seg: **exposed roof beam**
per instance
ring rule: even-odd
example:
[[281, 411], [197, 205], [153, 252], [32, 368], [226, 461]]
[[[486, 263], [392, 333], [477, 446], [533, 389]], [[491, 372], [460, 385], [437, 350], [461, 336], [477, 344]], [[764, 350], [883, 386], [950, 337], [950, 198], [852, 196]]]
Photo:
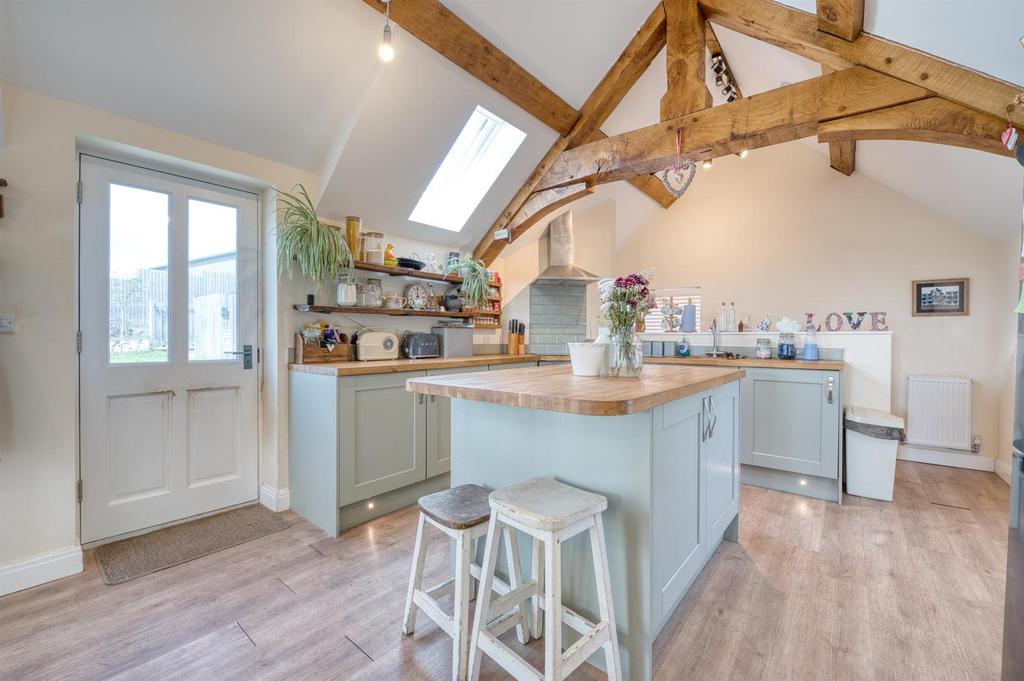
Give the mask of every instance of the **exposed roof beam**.
[[688, 113], [708, 108], [712, 102], [705, 80], [705, 21], [696, 0], [662, 0], [666, 19], [666, 60], [667, 90], [660, 103], [661, 120], [669, 120]]
[[757, 38], [837, 69], [856, 63], [907, 82], [918, 84], [949, 100], [1004, 119], [1008, 115], [1017, 126], [1024, 126], [1024, 106], [1008, 112], [1007, 107], [1021, 87], [896, 43], [865, 33], [852, 42], [818, 31], [817, 16], [768, 0], [698, 0], [706, 18], [738, 32]]
[[1004, 156], [1014, 156], [999, 140], [1006, 121], [937, 97], [927, 99], [822, 123], [818, 130], [818, 142], [843, 143], [858, 140], [902, 140], [942, 144], [977, 150]]
[[[391, 0], [390, 16], [403, 29], [440, 54], [561, 134], [567, 134], [577, 119], [577, 111], [566, 102], [437, 0]], [[363, 0], [368, 5], [383, 14], [386, 4], [378, 0]]]
[[570, 203], [593, 193], [595, 189], [585, 183], [581, 183], [563, 188], [551, 190], [532, 196], [517, 214], [514, 221], [510, 226], [513, 240], [546, 217], [562, 207]]
[[[852, 140], [829, 142], [829, 151], [830, 167], [847, 176], [851, 176], [856, 168], [856, 142]], [[830, 67], [825, 65], [821, 65], [821, 70], [824, 75], [835, 71]]]
[[[536, 188], [537, 184], [557, 157], [566, 149], [597, 139], [606, 137], [599, 128], [665, 45], [665, 10], [659, 3], [602, 80], [584, 103], [571, 130], [557, 140], [480, 241], [474, 251], [474, 256], [489, 266], [511, 239], [494, 239], [495, 235], [510, 225]], [[663, 205], [669, 195], [665, 188], [641, 180], [633, 185]], [[516, 233], [513, 229], [511, 240], [515, 239]]]
[[604, 183], [640, 174], [653, 173], [675, 161], [676, 155], [676, 131], [681, 131], [682, 156], [693, 159], [710, 158], [785, 142], [817, 134], [818, 123], [922, 99], [932, 95], [927, 90], [861, 67], [854, 67], [694, 113], [563, 152], [538, 184], [538, 190], [582, 182]]
[[817, 12], [817, 25], [819, 30], [849, 41], [855, 40], [860, 34], [863, 28], [864, 10], [864, 0], [817, 0], [816, 6]]

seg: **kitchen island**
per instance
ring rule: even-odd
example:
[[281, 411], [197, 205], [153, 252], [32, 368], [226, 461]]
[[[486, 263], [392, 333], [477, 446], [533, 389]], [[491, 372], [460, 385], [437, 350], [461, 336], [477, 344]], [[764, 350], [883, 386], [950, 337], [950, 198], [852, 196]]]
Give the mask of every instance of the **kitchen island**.
[[[451, 485], [477, 483], [494, 489], [543, 475], [608, 497], [604, 518], [612, 586], [625, 678], [645, 681], [652, 677], [653, 641], [723, 538], [736, 540], [738, 533], [739, 492], [739, 382], [745, 371], [737, 368], [646, 365], [640, 378], [575, 377], [567, 365], [409, 379], [408, 391], [451, 400]], [[563, 546], [563, 604], [591, 618], [598, 616], [592, 564], [586, 538], [578, 536]], [[521, 537], [524, 568], [529, 573], [531, 544]], [[572, 629], [564, 632], [566, 646], [574, 641]], [[603, 658], [597, 654], [589, 662], [603, 668]]]

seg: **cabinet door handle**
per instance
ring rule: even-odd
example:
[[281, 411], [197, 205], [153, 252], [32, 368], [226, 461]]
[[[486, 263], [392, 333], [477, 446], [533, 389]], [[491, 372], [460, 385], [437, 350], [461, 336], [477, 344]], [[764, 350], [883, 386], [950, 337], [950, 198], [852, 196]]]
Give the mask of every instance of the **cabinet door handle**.
[[430, 401], [431, 403], [435, 403], [436, 401], [436, 396], [434, 395], [430, 395]]
[[834, 404], [834, 377], [827, 377], [827, 404]]
[[422, 405], [423, 403], [424, 405], [424, 396], [421, 392], [418, 395], [418, 404]]
[[702, 407], [701, 418], [702, 434], [701, 441], [703, 442], [707, 440], [709, 436], [710, 417], [710, 413], [708, 409], [708, 398], [704, 397], [702, 400]]
[[712, 421], [710, 427], [709, 437], [713, 437], [715, 429], [717, 425], [717, 410], [714, 404], [713, 396], [709, 396], [708, 400], [712, 416]]

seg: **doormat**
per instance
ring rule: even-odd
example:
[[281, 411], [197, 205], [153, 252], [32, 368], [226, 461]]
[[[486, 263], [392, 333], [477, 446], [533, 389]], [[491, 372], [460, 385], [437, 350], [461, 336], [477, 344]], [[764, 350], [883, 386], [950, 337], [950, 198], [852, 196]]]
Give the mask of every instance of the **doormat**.
[[136, 578], [171, 567], [286, 529], [291, 524], [258, 503], [248, 506], [158, 530], [139, 536], [101, 546], [96, 549], [96, 558], [106, 584], [111, 585], [121, 584]]

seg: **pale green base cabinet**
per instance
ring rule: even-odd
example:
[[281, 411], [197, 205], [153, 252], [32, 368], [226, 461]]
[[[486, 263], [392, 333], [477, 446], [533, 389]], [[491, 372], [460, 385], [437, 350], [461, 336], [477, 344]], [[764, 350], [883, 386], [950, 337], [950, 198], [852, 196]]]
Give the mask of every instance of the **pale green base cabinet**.
[[842, 372], [796, 369], [748, 368], [741, 384], [742, 421], [740, 439], [743, 483], [839, 502], [842, 498], [842, 431], [843, 393]]
[[289, 375], [289, 484], [292, 509], [333, 536], [348, 528], [413, 503], [424, 494], [448, 487], [451, 456], [451, 400], [408, 393], [405, 386], [408, 378], [489, 370], [486, 366], [465, 368], [338, 377], [293, 371]]
[[[477, 483], [494, 489], [539, 476], [550, 477], [607, 496], [609, 503], [604, 519], [617, 628], [622, 648], [624, 679], [650, 680], [654, 640], [722, 539], [738, 538], [740, 390], [738, 382], [629, 416], [585, 416], [463, 400], [453, 400], [453, 439], [452, 484]], [[563, 545], [563, 602], [590, 619], [598, 616], [593, 567], [586, 536], [579, 536]], [[718, 416], [714, 433], [705, 433], [711, 416], [703, 409], [705, 397], [713, 397]], [[521, 538], [524, 567], [529, 573], [531, 544]], [[564, 631], [565, 645], [573, 643], [577, 635], [568, 629]], [[589, 659], [597, 668], [604, 665], [601, 653]]]

